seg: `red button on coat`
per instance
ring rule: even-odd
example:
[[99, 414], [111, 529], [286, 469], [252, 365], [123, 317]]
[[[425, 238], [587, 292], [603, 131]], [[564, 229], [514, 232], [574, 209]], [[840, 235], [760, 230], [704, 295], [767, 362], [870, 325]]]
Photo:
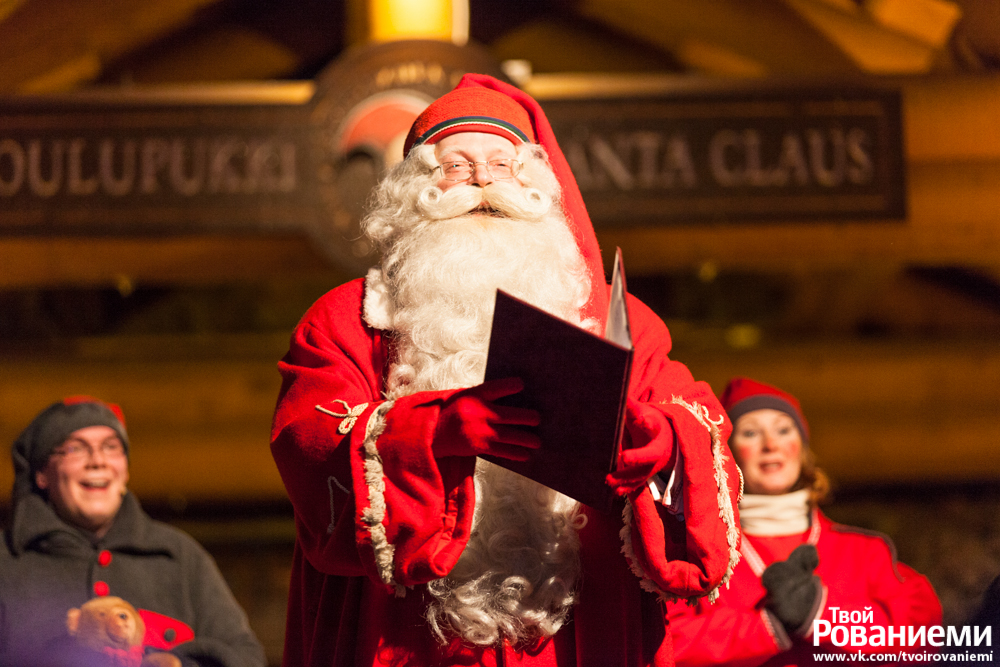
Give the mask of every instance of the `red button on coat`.
[[100, 597], [103, 596], [107, 596], [109, 592], [109, 588], [108, 584], [102, 581], [98, 581], [94, 583], [93, 588], [94, 594]]
[[105, 567], [109, 566], [112, 560], [112, 555], [110, 551], [106, 550], [102, 550], [99, 554], [98, 559], [98, 563], [101, 567]]

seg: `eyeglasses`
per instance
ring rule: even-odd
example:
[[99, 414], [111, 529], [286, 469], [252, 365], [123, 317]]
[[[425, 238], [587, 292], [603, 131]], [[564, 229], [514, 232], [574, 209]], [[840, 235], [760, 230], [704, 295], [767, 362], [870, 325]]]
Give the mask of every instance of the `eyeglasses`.
[[513, 178], [519, 173], [521, 166], [519, 161], [512, 159], [496, 159], [482, 162], [458, 161], [449, 161], [437, 166], [434, 170], [441, 170], [442, 176], [445, 180], [456, 182], [466, 181], [472, 178], [476, 165], [484, 164], [491, 177], [497, 180], [505, 180]]
[[76, 442], [64, 445], [53, 450], [52, 455], [62, 457], [64, 460], [72, 462], [79, 462], [94, 456], [98, 450], [105, 457], [111, 459], [122, 457], [125, 452], [124, 445], [119, 439], [110, 439], [98, 445], [96, 449], [87, 444]]

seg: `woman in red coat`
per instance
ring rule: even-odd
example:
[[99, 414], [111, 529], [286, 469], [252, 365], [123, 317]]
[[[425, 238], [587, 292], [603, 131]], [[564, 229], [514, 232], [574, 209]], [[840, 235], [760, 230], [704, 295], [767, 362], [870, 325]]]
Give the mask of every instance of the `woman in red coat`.
[[737, 667], [809, 665], [837, 659], [836, 653], [865, 653], [861, 660], [881, 662], [880, 654], [938, 652], [930, 642], [909, 641], [910, 626], [924, 637], [942, 619], [940, 602], [927, 579], [895, 559], [895, 549], [887, 537], [832, 522], [816, 508], [828, 491], [827, 477], [815, 465], [809, 445], [809, 428], [795, 397], [776, 388], [744, 377], [731, 380], [720, 399], [734, 426], [729, 445], [744, 476], [746, 494], [739, 505], [742, 533], [741, 558], [728, 587], [713, 605], [704, 600], [693, 606], [680, 602], [670, 605], [669, 615], [677, 665], [727, 665]]

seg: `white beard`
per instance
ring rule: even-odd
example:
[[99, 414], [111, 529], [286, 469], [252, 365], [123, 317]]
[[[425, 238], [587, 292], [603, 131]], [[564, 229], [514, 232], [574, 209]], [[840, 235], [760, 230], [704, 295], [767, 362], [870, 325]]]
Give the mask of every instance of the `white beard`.
[[[550, 192], [498, 182], [486, 187], [457, 186], [442, 193], [426, 175], [426, 150], [408, 158], [385, 180], [377, 192], [378, 206], [363, 222], [366, 233], [383, 251], [382, 268], [369, 274], [369, 288], [377, 284], [385, 310], [382, 324], [394, 334], [395, 358], [387, 378], [386, 397], [392, 399], [419, 391], [470, 387], [483, 381], [496, 292], [498, 288], [575, 324], [593, 328], [594, 323], [581, 321], [581, 310], [589, 298], [590, 284], [586, 266], [559, 205], [556, 181], [535, 147], [521, 160], [527, 165], [519, 180], [536, 183]], [[565, 621], [572, 606], [579, 565], [577, 532], [585, 520], [575, 501], [498, 466], [478, 460], [476, 478], [476, 507], [473, 535], [450, 576], [427, 584], [433, 599], [426, 613], [430, 627], [442, 643], [455, 636], [477, 645], [493, 645], [503, 637], [515, 642], [553, 635]], [[491, 212], [468, 213], [484, 203]]]
[[551, 489], [479, 458], [476, 467], [476, 509], [472, 535], [458, 562], [448, 576], [428, 583], [428, 590], [434, 598], [427, 610], [426, 617], [432, 630], [443, 643], [452, 635], [476, 645], [495, 645], [502, 637], [514, 644], [554, 635], [564, 624], [575, 601], [575, 588], [580, 569], [578, 532], [586, 522], [577, 502]]

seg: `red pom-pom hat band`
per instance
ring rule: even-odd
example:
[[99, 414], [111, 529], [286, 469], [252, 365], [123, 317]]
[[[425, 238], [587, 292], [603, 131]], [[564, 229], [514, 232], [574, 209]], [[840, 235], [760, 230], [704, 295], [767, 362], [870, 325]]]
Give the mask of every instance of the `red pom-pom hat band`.
[[426, 144], [434, 144], [452, 134], [463, 132], [480, 132], [494, 134], [508, 139], [515, 144], [526, 143], [530, 141], [527, 135], [511, 123], [495, 118], [484, 116], [465, 116], [444, 121], [436, 125], [415, 140], [410, 149]]

